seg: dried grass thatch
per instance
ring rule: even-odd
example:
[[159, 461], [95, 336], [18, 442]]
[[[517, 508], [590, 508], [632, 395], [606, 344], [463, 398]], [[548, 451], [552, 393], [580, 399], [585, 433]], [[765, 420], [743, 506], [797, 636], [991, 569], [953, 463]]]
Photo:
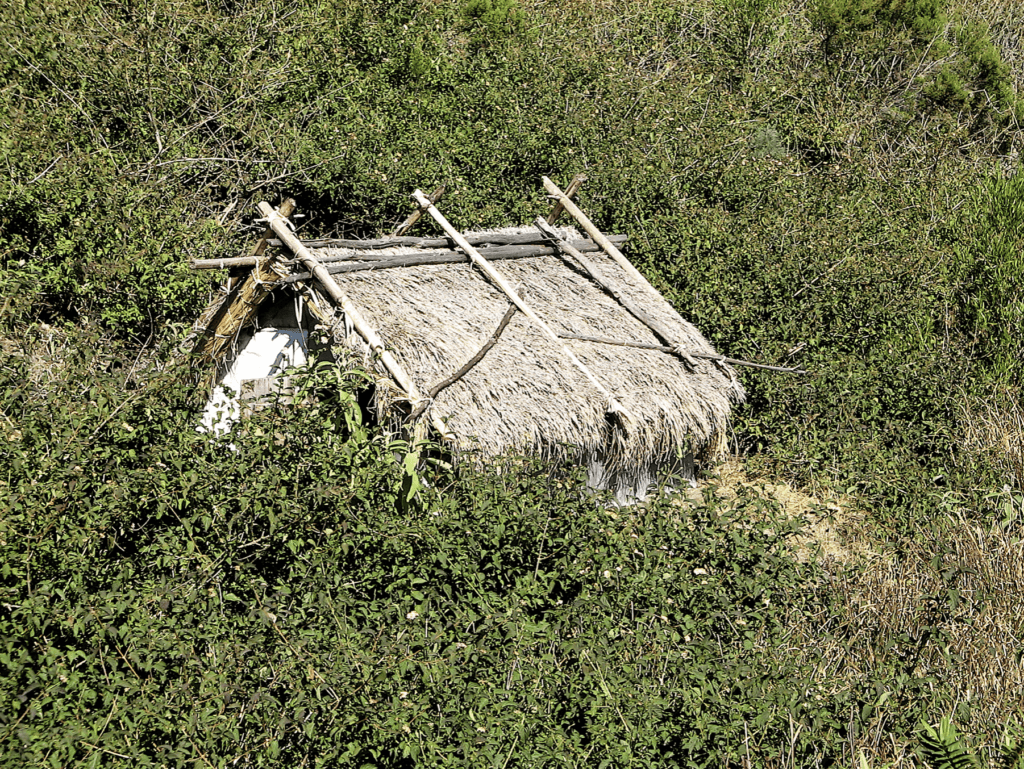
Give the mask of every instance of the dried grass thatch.
[[[463, 378], [440, 393], [432, 407], [457, 438], [457, 448], [491, 458], [507, 451], [559, 459], [598, 459], [617, 484], [633, 484], [647, 475], [650, 467], [670, 466], [682, 454], [717, 455], [724, 451], [731, 407], [745, 396], [731, 370], [702, 359], [692, 371], [676, 356], [662, 352], [573, 340], [562, 340], [637, 420], [628, 431], [607, 417], [605, 396], [560, 354], [559, 346], [519, 312], [481, 362]], [[459, 369], [491, 336], [509, 305], [508, 299], [470, 264], [455, 264], [348, 273], [332, 276], [344, 293], [358, 306], [423, 391]], [[657, 337], [593, 282], [560, 257], [546, 256], [494, 263], [514, 287], [555, 332], [659, 345]], [[689, 352], [715, 354], [707, 340], [664, 301], [655, 302], [647, 288], [633, 284], [619, 265], [601, 253], [587, 255], [617, 288], [670, 328]], [[385, 391], [375, 405], [383, 417], [399, 418]], [[325, 248], [315, 254], [359, 259], [359, 252]], [[344, 344], [369, 354], [357, 336], [340, 332]], [[578, 232], [562, 229], [563, 238], [580, 239]], [[414, 249], [391, 249], [395, 253], [412, 253]]]
[[[643, 496], [648, 482], [663, 470], [685, 467], [692, 457], [711, 459], [724, 453], [731, 408], [745, 398], [732, 369], [721, 362], [687, 356], [716, 354], [706, 339], [662, 298], [607, 255], [594, 250], [586, 256], [610, 286], [602, 287], [566, 257], [548, 255], [491, 262], [518, 294], [556, 335], [598, 337], [627, 343], [671, 346], [653, 350], [565, 338], [555, 341], [523, 312], [517, 312], [492, 348], [463, 377], [441, 391], [429, 406], [434, 425], [445, 422], [457, 453], [487, 459], [510, 453], [587, 463], [593, 480], [629, 495]], [[459, 370], [491, 337], [510, 304], [509, 298], [469, 262], [379, 268], [381, 256], [423, 254], [418, 247], [341, 248], [323, 242], [292, 246], [310, 250], [317, 260], [364, 262], [368, 269], [325, 276], [358, 311], [377, 334], [415, 388], [424, 393]], [[391, 383], [391, 376], [299, 262], [278, 258], [271, 261], [253, 260], [254, 269], [243, 282], [206, 313], [197, 350], [214, 359], [223, 372], [242, 326], [272, 323], [276, 305], [300, 293], [319, 324], [333, 325], [336, 361], [343, 365], [358, 360], [377, 377], [373, 404], [379, 420], [398, 432], [410, 411], [406, 392]], [[543, 245], [543, 235], [530, 227], [487, 232], [484, 242], [509, 242], [508, 235], [532, 235], [526, 240]], [[558, 237], [579, 243], [583, 238], [574, 228], [559, 228]], [[569, 350], [595, 379], [570, 361]], [[641, 321], [622, 305], [632, 303], [637, 314]], [[677, 344], [684, 356], [666, 352]], [[613, 419], [611, 405], [621, 409]]]

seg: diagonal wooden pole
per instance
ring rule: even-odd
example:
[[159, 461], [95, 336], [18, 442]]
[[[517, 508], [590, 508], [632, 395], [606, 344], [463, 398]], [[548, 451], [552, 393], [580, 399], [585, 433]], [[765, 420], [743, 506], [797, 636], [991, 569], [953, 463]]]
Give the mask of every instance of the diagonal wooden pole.
[[[398, 237], [402, 236], [412, 228], [421, 217], [423, 213], [422, 208], [417, 208], [410, 216], [393, 231], [392, 237]], [[436, 204], [442, 196], [445, 190], [445, 185], [440, 185], [435, 191], [431, 193], [429, 197], [432, 202]]]
[[[290, 230], [286, 218], [264, 201], [258, 207], [268, 224], [283, 242], [307, 268], [324, 291], [346, 315], [356, 330], [382, 362], [387, 370], [407, 395], [413, 410], [417, 409], [424, 399], [411, 378], [391, 352], [385, 348], [383, 341], [373, 327], [340, 288], [308, 248], [304, 246]], [[431, 422], [441, 439], [450, 439], [454, 437], [438, 417], [431, 415]]]
[[465, 252], [479, 269], [528, 317], [555, 343], [565, 357], [583, 373], [591, 383], [607, 400], [606, 411], [622, 418], [623, 426], [629, 428], [629, 422], [635, 422], [634, 418], [616, 398], [600, 382], [595, 376], [558, 337], [552, 330], [518, 294], [508, 282], [447, 220], [441, 213], [419, 189], [412, 194], [416, 200]]
[[[583, 173], [579, 173], [574, 176], [564, 194], [571, 199], [576, 193], [581, 185], [587, 180], [587, 176]], [[547, 218], [546, 223], [553, 226], [564, 210], [564, 206], [561, 200], [556, 200], [551, 212]]]
[[[282, 276], [282, 272], [277, 267], [277, 260], [263, 258], [271, 232], [268, 226], [252, 254], [252, 271], [227, 288], [227, 294], [219, 303], [208, 308], [197, 324], [199, 330], [193, 349], [195, 366], [205, 366], [212, 362], [218, 363], [227, 350], [235, 341], [239, 332], [254, 323], [260, 307]], [[284, 216], [289, 216], [297, 204], [289, 197], [279, 206]]]
[[659, 302], [668, 305], [667, 301], [624, 256], [618, 249], [588, 218], [548, 177], [544, 176], [542, 182], [549, 193], [562, 203], [564, 207], [577, 221], [584, 229], [627, 274], [635, 280], [637, 284], [649, 291]]
[[675, 338], [673, 332], [663, 323], [645, 311], [642, 307], [620, 291], [600, 272], [598, 268], [577, 249], [559, 237], [553, 228], [548, 225], [542, 217], [538, 217], [535, 223], [538, 228], [562, 253], [575, 259], [592, 280], [619, 302], [619, 304], [645, 325], [658, 337], [693, 370], [697, 365], [694, 359]]

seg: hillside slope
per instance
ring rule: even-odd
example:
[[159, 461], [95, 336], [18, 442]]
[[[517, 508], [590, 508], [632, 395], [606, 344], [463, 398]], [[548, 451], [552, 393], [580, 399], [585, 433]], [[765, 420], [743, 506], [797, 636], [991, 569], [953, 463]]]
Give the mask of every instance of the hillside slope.
[[[8, 763], [291, 764], [518, 764], [793, 765], [908, 760], [919, 720], [952, 713], [989, 748], [1019, 711], [1022, 484], [1024, 480], [1020, 363], [1024, 355], [1024, 205], [1021, 10], [1015, 2], [942, 0], [705, 0], [547, 3], [494, 0], [267, 2], [154, 1], [144, 5], [16, 0], [0, 20], [0, 257], [2, 414], [0, 659], [2, 700], [19, 704], [0, 716]], [[415, 496], [380, 434], [359, 424], [349, 383], [313, 378], [326, 400], [300, 418], [268, 413], [232, 436], [239, 453], [197, 438], [193, 428], [200, 397], [174, 350], [209, 294], [209, 276], [188, 271], [188, 259], [234, 256], [249, 245], [256, 201], [297, 198], [309, 233], [367, 237], [390, 229], [411, 211], [410, 190], [447, 184], [442, 210], [461, 229], [525, 223], [547, 208], [539, 176], [562, 182], [585, 171], [580, 203], [604, 230], [630, 234], [630, 258], [726, 356], [809, 369], [808, 377], [743, 373], [750, 401], [735, 418], [735, 448], [751, 473], [848, 506], [872, 559], [848, 572], [828, 561], [798, 563], [785, 545], [791, 528], [771, 495], [747, 485], [737, 499], [712, 495], [684, 515], [669, 500], [626, 518], [609, 517], [540, 467], [494, 476], [443, 477]], [[998, 632], [1007, 642], [964, 645]]]

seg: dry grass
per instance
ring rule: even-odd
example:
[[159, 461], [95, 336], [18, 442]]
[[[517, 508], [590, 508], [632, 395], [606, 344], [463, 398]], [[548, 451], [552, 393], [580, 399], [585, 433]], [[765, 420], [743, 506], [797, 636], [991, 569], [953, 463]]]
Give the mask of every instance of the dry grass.
[[749, 475], [742, 462], [734, 457], [713, 469], [695, 490], [685, 494], [680, 503], [701, 503], [709, 492], [728, 502], [737, 499], [741, 489], [750, 489], [761, 497], [776, 502], [784, 516], [793, 519], [800, 519], [804, 524], [801, 533], [791, 541], [794, 555], [803, 562], [813, 558], [830, 568], [844, 567], [871, 557], [876, 545], [867, 534], [865, 515], [847, 498], [834, 496], [818, 497], [785, 483]]
[[[814, 683], [822, 697], [856, 689], [866, 682], [894, 683], [899, 674], [934, 677], [933, 691], [945, 702], [944, 711], [932, 714], [935, 719], [965, 703], [971, 708], [971, 722], [963, 733], [980, 735], [984, 749], [995, 751], [1005, 723], [1024, 720], [1024, 667], [1020, 658], [1024, 636], [1024, 499], [1008, 491], [997, 501], [1003, 520], [984, 526], [951, 512], [940, 533], [921, 534], [916, 541], [887, 542], [870, 523], [870, 514], [846, 498], [820, 499], [785, 484], [749, 476], [740, 461], [732, 459], [679, 500], [681, 507], [699, 503], [711, 493], [725, 500], [737, 499], [743, 487], [777, 502], [785, 515], [807, 522], [802, 535], [793, 543], [797, 558], [816, 557], [826, 577], [820, 588], [832, 599], [831, 616], [794, 616], [788, 648], [772, 648], [772, 654], [785, 654], [812, 667]], [[912, 743], [894, 738], [890, 727], [900, 705], [890, 694], [867, 726], [849, 737], [849, 756], [863, 753], [870, 766], [919, 767]], [[780, 746], [779, 767], [791, 767], [785, 746]]]
[[[825, 652], [817, 674], [822, 686], [843, 687], [878, 678], [879, 669], [919, 676], [933, 675], [947, 698], [947, 713], [966, 702], [971, 708], [972, 731], [987, 736], [990, 746], [999, 736], [1001, 726], [1021, 714], [1020, 692], [1024, 691], [1024, 673], [1018, 656], [1024, 628], [1024, 542], [1019, 518], [1009, 526], [983, 527], [957, 519], [942, 537], [914, 546], [899, 556], [879, 556], [837, 577], [829, 587], [839, 604], [836, 626], [823, 629], [843, 641], [824, 640], [821, 626], [799, 626], [796, 634], [807, 648]], [[907, 759], [904, 751], [886, 740], [888, 709], [880, 707], [873, 723], [857, 739], [859, 749], [882, 760]], [[920, 654], [906, 654], [907, 644], [897, 642], [904, 635], [920, 645]]]
[[959, 402], [959, 424], [965, 450], [973, 454], [990, 459], [1005, 471], [1007, 485], [1019, 488], [1024, 485], [1024, 407], [1019, 393], [1004, 387], [984, 398], [962, 393]]

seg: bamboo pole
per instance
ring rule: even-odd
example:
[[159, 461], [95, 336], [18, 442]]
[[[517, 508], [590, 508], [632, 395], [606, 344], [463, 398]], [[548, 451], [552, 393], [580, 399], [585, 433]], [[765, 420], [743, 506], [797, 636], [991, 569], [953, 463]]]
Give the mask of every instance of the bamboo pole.
[[[263, 258], [272, 229], [268, 227], [254, 249], [252, 271], [237, 282], [218, 305], [209, 307], [197, 325], [203, 329], [198, 335], [193, 349], [194, 365], [199, 366], [219, 362], [228, 347], [233, 344], [239, 332], [254, 322], [261, 304], [283, 276], [276, 258]], [[294, 211], [297, 203], [289, 197], [280, 207], [286, 217]]]
[[[582, 183], [587, 180], [587, 176], [583, 173], [579, 173], [574, 176], [564, 194], [570, 199], [575, 195]], [[547, 218], [546, 223], [549, 225], [553, 225], [561, 215], [564, 210], [564, 205], [561, 200], [557, 200], [554, 205], [551, 212]]]
[[583, 373], [595, 388], [607, 398], [606, 411], [620, 417], [624, 427], [634, 420], [632, 416], [610, 391], [606, 389], [595, 376], [558, 337], [551, 329], [519, 295], [503, 276], [456, 230], [420, 190], [416, 190], [412, 195], [435, 220], [470, 257], [480, 270], [528, 317], [559, 347], [565, 357]]
[[[414, 411], [424, 399], [412, 379], [391, 352], [385, 348], [384, 343], [373, 327], [333, 280], [309, 249], [302, 245], [290, 230], [286, 219], [266, 202], [261, 202], [258, 207], [272, 229], [312, 274], [321, 288], [343, 312], [398, 384], [405, 392]], [[442, 439], [454, 438], [438, 417], [431, 415], [431, 423]]]
[[589, 219], [548, 177], [544, 176], [542, 182], [549, 193], [562, 202], [563, 205], [584, 229], [605, 251], [630, 276], [641, 286], [645, 288], [661, 302], [668, 303], [665, 299], [625, 257], [618, 249]]

